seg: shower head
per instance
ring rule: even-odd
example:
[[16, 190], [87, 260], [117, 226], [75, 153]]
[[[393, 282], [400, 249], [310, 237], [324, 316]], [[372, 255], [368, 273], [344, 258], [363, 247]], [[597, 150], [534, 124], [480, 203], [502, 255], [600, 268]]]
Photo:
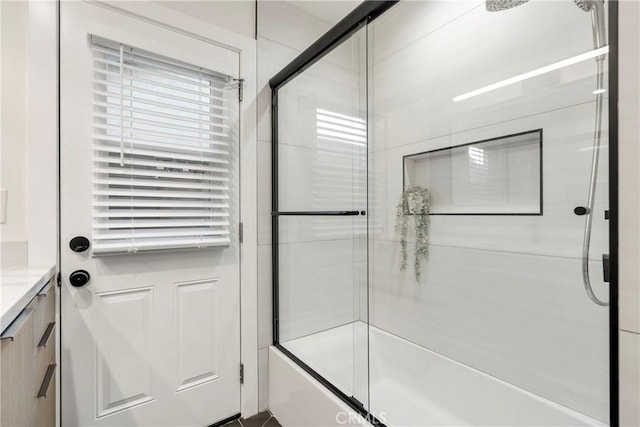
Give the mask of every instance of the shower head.
[[486, 10], [490, 12], [496, 12], [510, 9], [522, 5], [530, 0], [486, 0]]
[[[513, 8], [522, 5], [530, 0], [486, 0], [486, 10], [490, 12], [496, 12], [505, 10]], [[574, 4], [584, 12], [588, 12], [597, 7], [598, 7], [598, 4], [602, 4], [604, 0], [573, 0]]]
[[591, 0], [573, 0], [574, 4], [583, 11], [585, 12], [589, 12], [592, 8], [596, 6], [597, 1]]
[[[604, 7], [604, 0], [573, 0], [573, 3], [581, 10], [585, 12], [591, 12], [592, 16], [593, 39], [595, 48], [597, 49], [606, 45], [606, 37]], [[486, 0], [486, 10], [489, 12], [497, 12], [507, 10], [521, 5], [528, 2], [530, 0]], [[598, 60], [602, 59], [604, 57], [598, 57]]]

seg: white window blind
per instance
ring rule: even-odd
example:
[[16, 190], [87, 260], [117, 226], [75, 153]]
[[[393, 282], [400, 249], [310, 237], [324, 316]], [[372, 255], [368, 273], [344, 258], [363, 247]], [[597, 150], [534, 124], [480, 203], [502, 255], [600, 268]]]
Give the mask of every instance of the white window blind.
[[91, 41], [94, 62], [93, 131], [94, 156], [93, 161], [93, 255], [185, 248], [202, 248], [229, 244], [230, 117], [229, 78], [209, 71], [119, 43], [92, 36]]

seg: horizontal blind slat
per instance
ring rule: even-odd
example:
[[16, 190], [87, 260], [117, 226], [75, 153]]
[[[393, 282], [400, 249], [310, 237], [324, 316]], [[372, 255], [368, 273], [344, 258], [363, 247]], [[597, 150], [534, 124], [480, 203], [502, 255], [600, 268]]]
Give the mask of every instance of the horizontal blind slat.
[[[158, 92], [153, 90], [130, 86], [128, 85], [124, 85], [125, 90], [130, 92], [123, 97], [126, 99], [139, 99], [139, 96], [134, 95], [134, 92], [162, 98], [188, 104], [198, 105], [213, 110], [227, 110], [227, 107], [206, 102], [198, 99], [181, 97], [164, 93], [160, 96]], [[110, 92], [103, 90], [95, 90], [95, 92], [103, 92], [99, 95], [110, 97], [121, 96], [118, 88], [118, 92]], [[113, 83], [95, 78], [94, 83], [98, 85], [102, 85], [106, 86], [113, 85]]]
[[94, 168], [94, 172], [104, 174], [139, 176], [154, 177], [160, 177], [178, 179], [196, 180], [205, 181], [227, 182], [230, 178], [226, 177], [192, 173], [168, 172], [148, 169], [150, 170], [127, 168], [125, 163], [125, 167], [114, 166], [107, 168], [98, 167]]
[[153, 250], [197, 248], [202, 248], [218, 246], [227, 246], [230, 242], [230, 238], [212, 238], [214, 237], [202, 238], [197, 237], [189, 239], [180, 238], [166, 239], [163, 241], [160, 239], [137, 240], [133, 242], [128, 241], [115, 243], [105, 243], [98, 241], [93, 244], [93, 254], [99, 254], [128, 253], [134, 253], [143, 250]]
[[176, 218], [198, 218], [227, 217], [230, 215], [225, 211], [218, 212], [202, 210], [188, 211], [167, 211], [151, 210], [147, 211], [137, 210], [115, 210], [111, 209], [107, 211], [101, 210], [94, 210], [94, 218]]
[[[128, 122], [147, 124], [155, 126], [158, 128], [164, 128], [192, 133], [213, 135], [227, 137], [228, 135], [222, 132], [208, 130], [200, 127], [175, 125], [156, 120], [145, 119], [138, 117], [127, 115], [125, 118], [125, 123], [130, 123]], [[220, 124], [206, 121], [202, 121], [198, 123], [193, 123], [199, 126], [205, 126], [211, 128], [228, 128], [228, 125]], [[94, 117], [105, 119], [119, 120], [120, 116], [115, 114], [101, 113], [94, 113]], [[171, 120], [180, 120], [180, 117], [172, 117]]]
[[227, 191], [229, 187], [222, 185], [218, 185], [202, 182], [195, 186], [193, 182], [165, 181], [123, 178], [111, 178], [94, 178], [94, 183], [98, 185], [133, 187], [169, 188], [176, 189], [184, 189], [193, 190], [197, 189], [208, 190], [220, 190]]
[[[161, 168], [167, 168], [186, 169], [194, 171], [214, 172], [223, 173], [228, 173], [229, 169], [210, 166], [205, 162], [203, 164], [198, 164], [179, 162], [181, 163], [171, 162], [166, 159], [160, 161], [144, 160], [136, 158], [129, 158], [125, 161], [126, 165], [145, 166]], [[94, 162], [113, 164], [120, 164], [120, 159], [112, 156], [98, 156], [94, 157]]]
[[100, 200], [92, 202], [94, 207], [123, 207], [146, 208], [161, 208], [163, 207], [176, 209], [181, 208], [222, 209], [227, 209], [229, 204], [199, 201], [187, 201], [173, 200], [169, 201], [155, 200], [138, 200], [122, 199], [118, 200], [110, 199], [108, 200]]
[[[171, 110], [175, 116], [179, 112], [221, 119], [228, 119], [228, 117], [224, 115], [198, 109], [186, 108], [186, 107], [168, 103], [158, 102], [147, 99], [133, 99], [129, 97], [125, 97], [124, 99], [131, 104], [137, 104], [135, 107], [129, 106], [131, 108], [142, 109], [139, 105], [141, 104]], [[120, 108], [119, 102], [108, 102], [110, 99], [104, 100], [93, 99], [93, 105], [119, 110]], [[110, 98], [105, 91], [93, 90], [94, 95], [98, 95], [104, 98]], [[145, 111], [154, 111], [148, 109]]]
[[[179, 134], [161, 132], [148, 129], [125, 127], [125, 139], [142, 139], [151, 137], [170, 139], [175, 143], [207, 144], [228, 146], [228, 142], [209, 138], [197, 139], [190, 136], [183, 136]], [[116, 135], [120, 136], [121, 128], [119, 124], [113, 124], [113, 125], [97, 123], [94, 122], [93, 126], [94, 130], [111, 131]], [[179, 145], [173, 148], [183, 150], [185, 146]]]
[[[229, 221], [193, 220], [187, 220], [183, 219], [181, 220], [136, 220], [135, 225], [136, 229], [157, 228], [182, 228], [205, 227], [229, 227]], [[104, 230], [130, 229], [132, 225], [131, 220], [110, 220], [105, 222], [97, 221], [93, 223], [93, 229]]]
[[206, 191], [208, 192], [182, 191], [184, 192], [163, 190], [162, 191], [154, 190], [138, 190], [116, 189], [111, 189], [107, 190], [94, 190], [92, 195], [97, 196], [130, 197], [133, 198], [159, 198], [182, 199], [193, 199], [226, 200], [230, 198], [227, 194], [216, 194]]
[[[156, 148], [168, 151], [170, 150], [178, 152], [187, 151], [208, 154], [213, 154], [228, 155], [229, 151], [209, 147], [209, 145], [229, 146], [228, 142], [206, 141], [202, 141], [201, 146], [185, 145], [176, 146], [175, 144], [147, 139], [125, 137], [123, 141], [126, 146], [138, 145]], [[120, 143], [121, 139], [117, 136], [94, 134], [93, 138], [99, 142], [106, 141], [116, 142]]]
[[[118, 154], [123, 151], [125, 155], [144, 157], [153, 157], [163, 159], [174, 159], [186, 161], [200, 162], [204, 161], [207, 163], [224, 164], [229, 165], [229, 160], [216, 157], [200, 155], [190, 155], [173, 152], [166, 152], [155, 150], [129, 148], [125, 147], [122, 151], [119, 147], [106, 145], [94, 144], [94, 150], [103, 153], [109, 153]], [[224, 155], [228, 155], [228, 151], [216, 150], [213, 154]]]
[[[133, 112], [151, 116], [165, 118], [173, 120], [179, 120], [185, 122], [203, 125], [207, 125], [213, 123], [220, 123], [218, 122], [214, 122], [213, 119], [223, 120], [227, 120], [228, 118], [222, 115], [217, 115], [204, 112], [186, 112], [188, 115], [176, 113], [186, 113], [176, 109], [168, 109], [162, 105], [158, 106], [164, 110], [171, 110], [171, 113], [167, 113], [154, 109], [140, 107], [139, 105], [129, 105], [128, 109]], [[119, 111], [120, 107], [119, 104], [97, 101], [99, 100], [93, 100], [93, 106], [102, 108], [105, 111]], [[140, 104], [136, 99], [135, 103]], [[115, 114], [111, 114], [111, 116], [115, 116]]]
[[[174, 92], [182, 93], [186, 95], [190, 95], [196, 97], [200, 100], [204, 98], [212, 100], [225, 101], [224, 97], [208, 94], [206, 93], [188, 89], [184, 87], [177, 86], [162, 82], [133, 75], [127, 75], [125, 80], [130, 80], [130, 82], [126, 87], [134, 88], [133, 82], [139, 82], [154, 87], [159, 87], [170, 90]], [[209, 90], [209, 86], [200, 86], [200, 90]], [[125, 65], [125, 71], [127, 68]], [[153, 90], [151, 87], [149, 90]], [[190, 96], [188, 99], [192, 99]]]
[[143, 238], [160, 237], [178, 237], [201, 236], [225, 236], [229, 234], [228, 230], [224, 229], [204, 228], [206, 229], [192, 230], [194, 231], [186, 230], [173, 231], [171, 230], [162, 230], [149, 232], [145, 230], [128, 231], [106, 234], [99, 233], [94, 235], [94, 240], [97, 239], [103, 241], [111, 240]]
[[[188, 64], [177, 64], [177, 61], [166, 58], [161, 58], [157, 55], [152, 53], [148, 53], [143, 50], [126, 46], [124, 57], [126, 63], [141, 64], [149, 65], [151, 70], [164, 70], [169, 72], [169, 75], [181, 76], [182, 78], [189, 77], [195, 80], [201, 77], [211, 81], [219, 85], [223, 85], [232, 79], [230, 76], [223, 76], [218, 73], [198, 67], [197, 70], [184, 66]], [[119, 43], [117, 47], [110, 48], [110, 47], [99, 48], [93, 47], [94, 53], [102, 53], [110, 56], [120, 58]], [[102, 56], [94, 56], [94, 59], [100, 59], [106, 61], [114, 62], [114, 60], [106, 59]], [[134, 48], [137, 53], [130, 54]], [[119, 61], [114, 63], [119, 65]], [[143, 66], [143, 70], [147, 68]]]

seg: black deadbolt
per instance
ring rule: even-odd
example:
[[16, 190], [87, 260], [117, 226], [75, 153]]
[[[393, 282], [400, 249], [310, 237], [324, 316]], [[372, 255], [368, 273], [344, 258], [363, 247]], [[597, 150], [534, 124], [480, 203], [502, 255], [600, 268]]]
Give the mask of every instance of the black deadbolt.
[[71, 285], [75, 287], [81, 287], [87, 284], [90, 280], [90, 275], [87, 271], [83, 270], [77, 270], [73, 272], [72, 272], [69, 278]]
[[90, 246], [90, 240], [83, 236], [77, 236], [73, 238], [69, 241], [69, 246], [71, 250], [78, 253], [86, 251]]

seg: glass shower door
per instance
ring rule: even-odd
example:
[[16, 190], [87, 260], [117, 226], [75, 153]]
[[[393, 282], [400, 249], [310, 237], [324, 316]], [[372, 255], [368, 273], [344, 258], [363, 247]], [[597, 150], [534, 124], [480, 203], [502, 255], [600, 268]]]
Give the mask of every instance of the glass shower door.
[[360, 406], [368, 407], [367, 282], [367, 159], [365, 30], [361, 30], [278, 90], [277, 153], [277, 203], [273, 211], [275, 232], [274, 253], [277, 275], [277, 340], [280, 347], [336, 388], [348, 399]]
[[[592, 220], [588, 266], [594, 295], [601, 301], [608, 301], [605, 255], [608, 251], [608, 139], [606, 74], [600, 79], [599, 70], [607, 70], [607, 47], [594, 23], [604, 25], [604, 10], [599, 2], [490, 0], [445, 2], [401, 2], [369, 25], [369, 134], [370, 369], [370, 409], [389, 425], [602, 425], [609, 421], [609, 307], [594, 303], [585, 290], [582, 258], [586, 217]], [[600, 159], [593, 207], [588, 206], [594, 154]], [[602, 119], [600, 145], [593, 143]]]

